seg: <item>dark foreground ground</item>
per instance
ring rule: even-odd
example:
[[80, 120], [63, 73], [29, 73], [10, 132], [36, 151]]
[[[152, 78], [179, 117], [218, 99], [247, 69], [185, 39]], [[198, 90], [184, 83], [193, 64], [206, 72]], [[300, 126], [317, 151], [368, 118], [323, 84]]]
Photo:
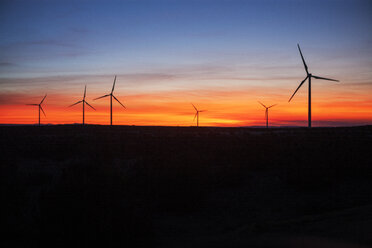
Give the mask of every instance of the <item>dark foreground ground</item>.
[[99, 126], [28, 126], [4, 127], [0, 128], [1, 198], [1, 232], [0, 243], [1, 247], [29, 247], [33, 246], [68, 247], [74, 246], [88, 247], [92, 245], [130, 247], [372, 247], [372, 127], [337, 128], [289, 129], [207, 128]]

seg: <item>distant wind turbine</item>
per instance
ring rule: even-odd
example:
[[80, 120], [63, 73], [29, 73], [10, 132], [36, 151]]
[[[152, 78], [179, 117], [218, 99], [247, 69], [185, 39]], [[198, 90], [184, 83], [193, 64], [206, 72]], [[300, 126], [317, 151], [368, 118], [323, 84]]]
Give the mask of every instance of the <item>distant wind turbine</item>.
[[278, 105], [276, 104], [272, 105], [268, 107], [267, 107], [262, 103], [258, 101], [265, 109], [265, 114], [266, 124], [266, 128], [268, 128], [268, 109], [272, 107]]
[[93, 109], [95, 110], [97, 110], [93, 107], [85, 100], [86, 96], [86, 86], [85, 84], [84, 95], [82, 100], [75, 103], [69, 106], [70, 107], [71, 107], [80, 103], [83, 103], [83, 120], [82, 124], [84, 125], [85, 123], [85, 104], [86, 104]]
[[197, 119], [197, 128], [199, 125], [199, 114], [200, 112], [204, 112], [207, 110], [199, 110], [191, 103], [194, 108], [196, 111], [196, 113], [193, 120], [194, 122], [196, 117]]
[[39, 104], [27, 104], [25, 105], [38, 106], [38, 115], [39, 127], [40, 125], [40, 110], [42, 111], [45, 117], [46, 117], [46, 115], [42, 107], [43, 106], [41, 106], [47, 95], [47, 93]]
[[114, 98], [122, 107], [126, 108], [113, 94], [116, 80], [116, 76], [115, 76], [113, 85], [111, 93], [94, 99], [95, 100], [97, 100], [105, 97], [110, 96], [110, 125], [112, 125], [112, 99]]
[[306, 64], [300, 48], [299, 44], [297, 44], [299, 50], [304, 66], [307, 75], [303, 81], [300, 84], [291, 97], [288, 102], [292, 101], [291, 100], [299, 89], [304, 83], [308, 78], [308, 127], [311, 128], [311, 78], [326, 80], [339, 82], [339, 80], [332, 79], [316, 76], [308, 72], [308, 68]]

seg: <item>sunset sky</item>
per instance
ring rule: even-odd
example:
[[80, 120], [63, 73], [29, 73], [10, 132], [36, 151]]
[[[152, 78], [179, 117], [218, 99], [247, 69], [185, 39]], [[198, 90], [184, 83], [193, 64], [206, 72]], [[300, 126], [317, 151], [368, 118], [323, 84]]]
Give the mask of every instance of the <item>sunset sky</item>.
[[286, 1], [221, 1], [215, 0], [183, 1], [179, 0], [159, 1], [52, 1], [13, 1], [0, 0], [0, 124], [33, 124], [37, 122], [37, 107], [24, 105], [40, 102], [44, 95], [48, 94], [43, 106], [47, 116], [42, 118], [42, 123], [59, 124], [81, 123], [82, 117], [82, 105], [66, 107], [82, 99], [85, 84], [87, 87], [87, 101], [98, 110], [86, 109], [86, 124], [109, 124], [109, 99], [92, 100], [97, 97], [110, 93], [114, 77], [118, 75], [114, 95], [128, 108], [122, 108], [118, 103], [114, 103], [114, 125], [159, 125], [188, 126], [193, 125], [194, 110], [191, 103], [207, 111], [200, 114], [200, 126], [259, 126], [265, 124], [265, 110], [257, 101], [269, 105], [278, 104], [269, 111], [270, 124], [274, 126], [307, 126], [307, 83], [302, 87], [289, 104], [288, 100], [306, 74], [297, 47], [298, 42], [311, 72], [315, 75], [338, 79], [340, 83], [312, 79], [313, 126], [372, 125], [372, 2], [355, 0], [311, 1], [300, 0]]

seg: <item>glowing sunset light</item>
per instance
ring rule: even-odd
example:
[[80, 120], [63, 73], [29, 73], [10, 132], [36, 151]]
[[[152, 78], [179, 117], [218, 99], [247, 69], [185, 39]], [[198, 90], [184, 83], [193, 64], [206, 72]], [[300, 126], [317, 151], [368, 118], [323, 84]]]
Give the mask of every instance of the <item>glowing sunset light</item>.
[[[150, 125], [193, 126], [194, 114], [189, 102], [209, 111], [201, 114], [200, 126], [265, 126], [265, 117], [257, 101], [279, 104], [270, 113], [270, 126], [306, 126], [307, 112], [307, 87], [302, 86], [288, 105], [288, 100], [305, 76], [304, 68], [296, 43], [300, 43], [309, 71], [327, 78], [337, 78], [340, 83], [312, 79], [312, 118], [315, 126], [368, 125], [372, 123], [372, 56], [370, 3], [363, 1], [338, 1], [335, 9], [333, 1], [283, 1], [280, 5], [274, 1], [246, 1], [214, 1], [212, 9], [209, 0], [192, 4], [187, 1], [148, 1], [144, 4], [134, 1], [92, 1], [63, 2], [36, 1], [30, 0], [21, 5], [9, 1], [1, 4], [2, 14], [0, 49], [0, 124], [37, 124], [36, 110], [23, 105], [35, 101], [47, 93], [48, 97], [43, 106], [47, 116], [42, 118], [42, 123], [57, 124], [81, 123], [81, 105], [67, 109], [68, 105], [81, 98], [81, 90], [86, 84], [88, 90], [87, 101], [95, 107], [97, 111], [86, 111], [86, 124], [110, 125], [110, 104], [109, 97], [95, 101], [94, 99], [109, 93], [116, 74], [115, 96], [125, 105], [126, 109], [114, 100], [113, 105], [113, 124], [118, 125]], [[314, 19], [312, 14], [315, 10], [318, 16]]]

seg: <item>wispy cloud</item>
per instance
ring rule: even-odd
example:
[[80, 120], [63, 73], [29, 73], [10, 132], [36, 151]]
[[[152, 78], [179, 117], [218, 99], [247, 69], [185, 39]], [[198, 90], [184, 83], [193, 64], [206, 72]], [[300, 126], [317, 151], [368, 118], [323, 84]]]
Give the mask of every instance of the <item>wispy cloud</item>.
[[369, 81], [365, 82], [362, 81], [362, 82], [345, 83], [340, 84], [340, 87], [348, 86], [363, 87], [372, 87], [372, 82]]
[[[0, 85], [12, 85], [14, 86], [27, 84], [29, 85], [35, 83], [35, 84], [46, 83], [75, 83], [78, 81], [83, 81], [87, 82], [91, 81], [94, 83], [98, 83], [102, 84], [102, 79], [106, 80], [111, 83], [115, 75], [111, 75], [97, 74], [99, 75], [91, 74], [79, 74], [77, 75], [68, 75], [37, 77], [15, 78], [0, 78]], [[137, 84], [141, 82], [155, 81], [162, 80], [169, 80], [174, 79], [178, 76], [172, 74], [156, 73], [121, 73], [116, 74], [117, 78], [125, 79], [125, 81], [129, 81], [127, 83]]]
[[62, 102], [62, 105], [67, 105], [66, 102], [65, 104], [67, 96], [63, 94], [59, 94], [58, 92], [36, 92], [38, 93], [30, 92], [26, 93], [22, 92], [20, 93], [0, 93], [0, 105], [21, 105], [32, 103], [37, 103], [41, 101], [41, 100], [44, 96], [44, 94], [48, 93], [46, 98], [45, 103], [55, 105], [60, 105]]
[[22, 47], [29, 46], [51, 46], [64, 47], [75, 48], [77, 47], [75, 44], [52, 39], [46, 39], [44, 40], [34, 40], [28, 41], [16, 42], [5, 44], [4, 44], [0, 47], [3, 49], [9, 49]]
[[0, 67], [12, 67], [17, 66], [17, 64], [9, 62], [0, 62]]
[[19, 104], [25, 103], [24, 101], [26, 97], [29, 98], [29, 95], [22, 94], [6, 93], [7, 94], [1, 93], [0, 96], [0, 105], [4, 105]]
[[77, 35], [84, 34], [91, 32], [89, 29], [81, 27], [70, 27], [69, 30], [72, 33], [79, 34]]
[[[312, 126], [315, 127], [332, 127], [351, 126], [366, 125], [370, 125], [370, 120], [364, 119], [360, 119], [356, 120], [337, 120], [333, 121], [323, 120], [313, 120], [312, 122]], [[278, 125], [285, 126], [298, 126], [307, 127], [308, 123], [307, 120], [281, 120], [277, 122]]]

